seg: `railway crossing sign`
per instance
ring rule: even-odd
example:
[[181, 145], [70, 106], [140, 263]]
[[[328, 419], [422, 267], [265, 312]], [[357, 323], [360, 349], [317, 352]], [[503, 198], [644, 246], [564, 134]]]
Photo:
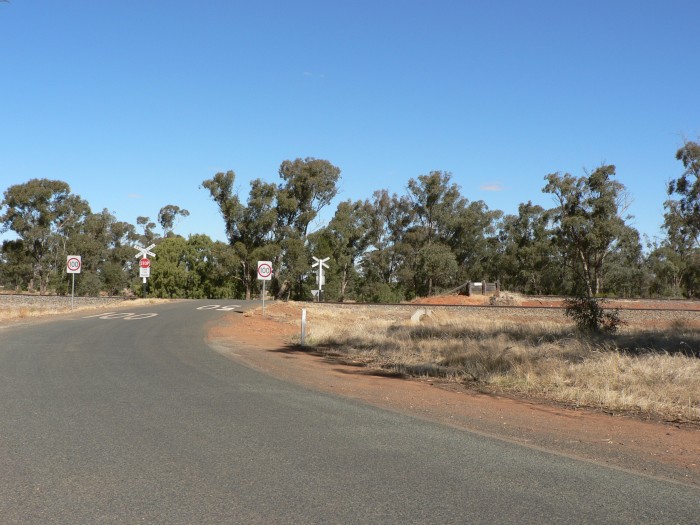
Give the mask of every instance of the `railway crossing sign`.
[[143, 247], [138, 243], [133, 246], [138, 252], [136, 258], [142, 259], [147, 258], [148, 255], [154, 257], [157, 255], [151, 251], [156, 245], [152, 244], [147, 247]]
[[315, 257], [311, 257], [316, 261], [312, 264], [312, 268], [318, 268], [316, 273], [318, 288], [318, 293], [314, 295], [320, 303], [322, 295], [323, 286], [325, 282], [324, 268], [329, 268], [329, 266], [325, 263], [331, 258], [329, 257], [322, 259]]
[[156, 245], [151, 244], [145, 248], [138, 243], [133, 246], [137, 251], [138, 253], [135, 258], [140, 259], [139, 264], [139, 275], [142, 279], [143, 285], [143, 297], [146, 298], [146, 286], [147, 280], [150, 276], [150, 262], [147, 256], [149, 255], [155, 258], [155, 253], [151, 251]]

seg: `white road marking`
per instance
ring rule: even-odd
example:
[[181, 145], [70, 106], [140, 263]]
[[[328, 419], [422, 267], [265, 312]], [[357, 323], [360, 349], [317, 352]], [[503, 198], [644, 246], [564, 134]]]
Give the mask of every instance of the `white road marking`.
[[105, 320], [117, 319], [128, 320], [138, 320], [150, 318], [160, 315], [156, 313], [146, 313], [140, 314], [124, 312], [107, 312], [83, 317], [84, 319], [93, 318], [97, 318]]

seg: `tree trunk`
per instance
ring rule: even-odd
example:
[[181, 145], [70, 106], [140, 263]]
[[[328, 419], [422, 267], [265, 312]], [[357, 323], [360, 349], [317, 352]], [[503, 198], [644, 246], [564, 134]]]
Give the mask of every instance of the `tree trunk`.
[[280, 300], [284, 298], [286, 294], [286, 299], [287, 301], [289, 299], [290, 283], [288, 280], [285, 280], [280, 287], [280, 289], [276, 297], [276, 299]]
[[251, 297], [252, 285], [248, 265], [245, 261], [241, 261], [242, 271], [242, 279], [245, 286], [245, 299], [250, 301]]
[[341, 281], [340, 294], [339, 301], [342, 302], [344, 301], [345, 292], [348, 284], [348, 280], [347, 275], [348, 277], [347, 265], [346, 265], [343, 270]]

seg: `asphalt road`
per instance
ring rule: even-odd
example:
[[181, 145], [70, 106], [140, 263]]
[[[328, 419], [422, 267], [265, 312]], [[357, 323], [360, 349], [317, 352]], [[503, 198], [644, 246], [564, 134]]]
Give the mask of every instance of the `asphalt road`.
[[[284, 383], [237, 364], [208, 348], [204, 340], [206, 324], [231, 313], [212, 306], [217, 300], [179, 302], [120, 311], [116, 315], [76, 313], [53, 321], [0, 328], [0, 523], [60, 524], [141, 523], [157, 524], [293, 523], [588, 524], [592, 523], [700, 524], [700, 490], [532, 449], [392, 413]], [[219, 300], [221, 306], [246, 303]]]

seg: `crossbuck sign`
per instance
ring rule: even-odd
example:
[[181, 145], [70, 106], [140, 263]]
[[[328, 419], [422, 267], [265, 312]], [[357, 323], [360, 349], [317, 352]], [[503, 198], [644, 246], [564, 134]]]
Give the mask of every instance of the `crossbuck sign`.
[[311, 257], [316, 261], [312, 264], [312, 268], [317, 268], [317, 274], [318, 294], [317, 298], [320, 303], [321, 298], [323, 285], [325, 284], [324, 268], [329, 268], [329, 266], [325, 263], [331, 258], [327, 257], [322, 259], [315, 257]]
[[149, 251], [157, 245], [153, 244], [152, 244], [145, 248], [138, 244], [135, 244], [134, 247], [138, 252], [138, 255], [135, 257], [139, 259], [146, 258], [148, 258], [145, 256], [149, 255], [154, 257], [157, 255], [151, 251]]
[[154, 248], [157, 245], [152, 244], [144, 248], [139, 244], [135, 244], [134, 247], [138, 253], [135, 258], [140, 259], [139, 266], [139, 275], [143, 281], [144, 293], [143, 291], [144, 298], [146, 295], [146, 282], [150, 275], [150, 262], [147, 257], [149, 255], [155, 258], [156, 254], [150, 250]]

